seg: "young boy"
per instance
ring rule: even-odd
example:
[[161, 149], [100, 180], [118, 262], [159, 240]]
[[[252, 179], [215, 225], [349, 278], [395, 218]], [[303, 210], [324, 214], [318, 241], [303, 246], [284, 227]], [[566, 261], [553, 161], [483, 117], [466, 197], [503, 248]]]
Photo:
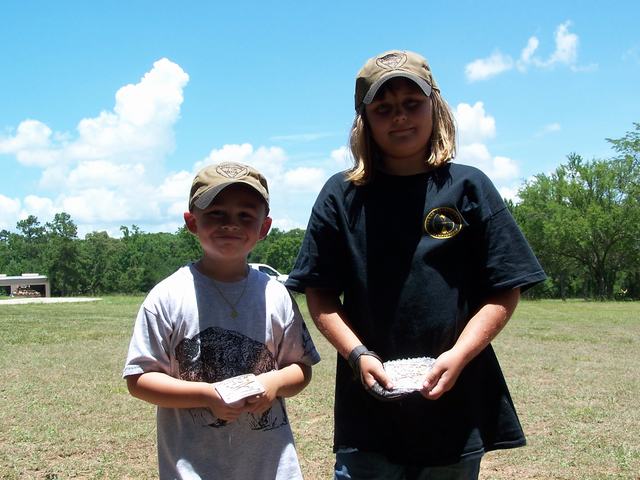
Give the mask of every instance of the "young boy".
[[[133, 396], [157, 405], [157, 436], [160, 479], [200, 479], [293, 479], [302, 478], [283, 398], [298, 394], [311, 380], [311, 366], [320, 359], [295, 302], [283, 285], [247, 265], [247, 256], [258, 241], [266, 236], [271, 225], [267, 180], [251, 166], [234, 163], [223, 163], [203, 168], [194, 179], [189, 196], [189, 211], [183, 214], [187, 227], [198, 239], [204, 252], [201, 260], [180, 269], [153, 288], [140, 308], [135, 325], [123, 374]], [[227, 404], [218, 392], [216, 382], [245, 374], [254, 374], [264, 392]]]

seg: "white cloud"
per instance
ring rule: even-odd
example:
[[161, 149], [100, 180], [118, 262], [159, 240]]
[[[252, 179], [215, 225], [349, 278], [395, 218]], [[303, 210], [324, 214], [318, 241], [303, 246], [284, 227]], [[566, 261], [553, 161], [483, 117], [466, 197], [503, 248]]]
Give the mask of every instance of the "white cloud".
[[464, 144], [468, 144], [481, 141], [495, 136], [495, 121], [494, 117], [487, 115], [485, 111], [483, 102], [477, 102], [472, 106], [466, 103], [461, 103], [457, 105], [454, 114], [456, 120], [459, 136], [460, 143]]
[[485, 80], [515, 68], [522, 73], [526, 72], [528, 67], [543, 68], [547, 69], [560, 65], [566, 66], [575, 71], [590, 71], [596, 69], [597, 65], [580, 66], [577, 64], [579, 40], [578, 35], [569, 31], [572, 22], [568, 21], [557, 26], [554, 37], [555, 49], [546, 60], [535, 55], [541, 42], [534, 36], [529, 38], [526, 46], [522, 49], [519, 59], [514, 62], [511, 56], [497, 52], [487, 58], [475, 60], [465, 66], [466, 79], [471, 82]]
[[307, 226], [303, 225], [289, 217], [279, 217], [273, 219], [272, 228], [277, 228], [281, 230], [286, 231], [296, 228], [304, 228]]
[[36, 216], [43, 223], [53, 218], [55, 214], [60, 212], [60, 210], [56, 210], [54, 203], [51, 199], [34, 195], [27, 195], [24, 200], [21, 212], [20, 213], [20, 218], [25, 218], [31, 215]]
[[352, 155], [349, 149], [345, 146], [342, 146], [337, 149], [331, 151], [330, 156], [333, 162], [332, 166], [340, 170], [344, 170], [353, 167], [353, 160]]
[[183, 71], [181, 67], [165, 58], [156, 61], [152, 70], [144, 75], [140, 82], [134, 85], [130, 84], [123, 87], [116, 93], [116, 105], [114, 110], [124, 123], [140, 126], [169, 124], [173, 124], [179, 115], [181, 105], [183, 101], [183, 89], [190, 77]]
[[[279, 147], [273, 147], [261, 146], [256, 148], [247, 142], [243, 144], [227, 144], [218, 149], [213, 149], [205, 159], [195, 163], [182, 195], [186, 197], [193, 175], [200, 169], [207, 165], [227, 161], [238, 162], [253, 166], [267, 178], [270, 192], [270, 205], [275, 227], [287, 230], [305, 226], [291, 219], [298, 213], [304, 219], [310, 213], [304, 209], [310, 207], [314, 198], [326, 180], [327, 176], [325, 169], [318, 167], [290, 167], [291, 162], [285, 150]], [[326, 164], [331, 164], [330, 172], [336, 171], [334, 151]], [[177, 202], [171, 207], [174, 213], [182, 212], [179, 205], [186, 205], [186, 198], [183, 203]]]
[[538, 132], [533, 136], [537, 137], [541, 137], [550, 134], [558, 132], [562, 129], [560, 124], [556, 122], [545, 125], [539, 132]]
[[539, 45], [539, 40], [534, 36], [530, 37], [526, 46], [522, 51], [519, 59], [516, 65], [520, 71], [526, 71], [526, 66], [530, 63], [533, 56]]
[[52, 133], [51, 129], [41, 122], [28, 119], [20, 123], [15, 136], [11, 138], [0, 139], [0, 153], [16, 153], [21, 150], [28, 149], [48, 147], [50, 142], [50, 138]]
[[36, 120], [25, 120], [18, 126], [15, 136], [0, 139], [0, 153], [10, 153], [16, 155], [17, 160], [24, 165], [45, 168], [44, 177], [48, 177], [46, 167], [59, 167], [60, 163], [74, 165], [78, 162], [98, 160], [124, 164], [149, 163], [155, 164], [174, 149], [173, 126], [178, 119], [183, 97], [183, 90], [190, 77], [176, 64], [164, 58], [154, 63], [153, 68], [136, 84], [127, 85], [118, 90], [115, 96], [115, 106], [112, 112], [103, 111], [96, 117], [83, 119], [78, 123], [76, 139], [70, 133], [55, 133], [46, 125]]
[[465, 103], [458, 104], [454, 111], [458, 132], [459, 145], [455, 162], [474, 166], [480, 169], [496, 183], [501, 185], [505, 182], [513, 181], [519, 175], [519, 168], [517, 162], [510, 158], [503, 156], [494, 156], [484, 142], [495, 137], [496, 133], [496, 123], [494, 117], [488, 114], [485, 110], [483, 102], [477, 102], [472, 106]]
[[4, 229], [11, 230], [15, 228], [21, 205], [20, 199], [10, 198], [1, 194], [0, 195], [0, 230]]
[[[172, 212], [178, 195], [165, 185], [159, 191], [155, 186], [162, 182], [165, 157], [174, 150], [174, 125], [179, 119], [184, 89], [190, 78], [178, 65], [165, 58], [155, 62], [150, 70], [136, 83], [123, 86], [115, 93], [115, 104], [112, 111], [103, 111], [97, 116], [79, 120], [75, 134], [55, 132], [44, 123], [31, 119], [21, 122], [13, 136], [0, 137], [0, 153], [13, 154], [21, 164], [42, 169], [39, 185], [41, 193], [51, 192], [50, 198], [39, 196], [26, 196], [20, 215], [33, 214], [47, 220], [60, 210], [69, 213], [74, 221], [88, 225], [103, 222], [128, 222], [144, 219], [162, 222], [167, 210]], [[181, 187], [185, 184], [183, 177], [192, 177], [190, 173], [182, 173]], [[181, 174], [172, 174], [167, 180], [173, 180]], [[180, 197], [186, 198], [188, 190], [187, 186]]]
[[195, 165], [194, 173], [201, 168], [209, 164], [225, 162], [237, 162], [247, 164], [252, 166], [261, 172], [267, 179], [270, 185], [283, 180], [285, 162], [287, 161], [287, 156], [284, 150], [279, 147], [266, 147], [262, 146], [256, 149], [249, 143], [243, 144], [228, 144], [219, 149], [213, 149], [206, 158]]
[[478, 59], [466, 65], [465, 72], [467, 79], [472, 82], [475, 81], [484, 80], [500, 74], [513, 68], [513, 61], [510, 57], [499, 52], [494, 52], [490, 57], [482, 59]]
[[57, 151], [51, 149], [51, 142], [52, 130], [40, 121], [27, 119], [21, 122], [17, 128], [15, 136], [7, 138], [0, 138], [0, 154], [14, 154], [20, 163], [27, 166], [34, 166], [45, 167], [55, 162], [57, 155]]
[[311, 191], [318, 192], [326, 179], [325, 176], [325, 172], [323, 169], [307, 167], [301, 167], [286, 172], [284, 178], [284, 186], [295, 191]]
[[568, 28], [571, 22], [566, 22], [557, 27], [555, 37], [556, 49], [552, 54], [548, 62], [549, 64], [562, 63], [560, 64], [574, 65], [577, 59], [577, 50], [579, 41], [577, 35], [568, 31]]
[[475, 165], [484, 170], [486, 166], [491, 163], [491, 156], [486, 145], [479, 143], [471, 143], [473, 144], [461, 145], [458, 150], [457, 161], [467, 164]]
[[519, 173], [519, 168], [516, 162], [512, 159], [507, 157], [501, 156], [494, 156], [492, 162], [492, 169], [490, 173], [492, 177], [497, 180], [507, 180], [515, 178]]
[[519, 185], [515, 185], [511, 186], [499, 186], [498, 190], [502, 198], [505, 198], [511, 200], [515, 203], [517, 203], [521, 200], [518, 195], [520, 187]]
[[113, 112], [101, 112], [98, 117], [81, 120], [78, 125], [79, 139], [67, 148], [68, 155], [75, 159], [100, 159], [120, 163], [155, 163], [173, 150], [174, 144], [173, 126], [178, 119], [183, 98], [183, 90], [189, 79], [188, 75], [175, 63], [164, 58], [154, 63], [153, 68], [135, 85], [129, 84], [119, 89], [115, 96], [116, 102]]
[[489, 151], [486, 145], [479, 143], [474, 143], [460, 146], [456, 160], [459, 163], [475, 166], [480, 169], [494, 181], [497, 182], [514, 179], [518, 175], [519, 171], [517, 163], [513, 160], [507, 157], [501, 156], [492, 156]]
[[67, 181], [69, 174], [69, 167], [61, 162], [60, 164], [51, 166], [45, 169], [42, 173], [39, 182], [39, 186], [43, 192], [48, 190], [55, 191], [61, 188], [66, 188]]
[[[178, 219], [183, 219], [183, 213], [188, 210], [188, 203], [187, 196], [185, 196], [185, 199], [181, 201], [176, 201], [168, 205], [166, 209], [166, 217], [170, 219], [176, 219], [176, 223], [182, 224], [183, 222]], [[188, 193], [188, 189], [186, 192]]]
[[325, 138], [332, 136], [332, 134], [328, 133], [307, 133], [301, 134], [283, 135], [270, 137], [272, 141], [299, 142], [310, 142]]
[[91, 189], [87, 189], [76, 195], [66, 196], [61, 198], [61, 202], [64, 211], [70, 214], [72, 218], [80, 222], [95, 221], [103, 221], [108, 223], [131, 219], [136, 217], [131, 207], [124, 196], [118, 195], [112, 190], [101, 188], [95, 188]]
[[[234, 161], [253, 165], [267, 177], [271, 191], [275, 225], [286, 229], [305, 226], [292, 218], [305, 219], [315, 196], [330, 173], [346, 168], [351, 164], [346, 147], [337, 148], [312, 166], [295, 166], [281, 147], [228, 144], [210, 151], [208, 155], [188, 168], [175, 172], [166, 172], [165, 159], [174, 148], [174, 127], [180, 116], [184, 88], [190, 78], [180, 66], [162, 58], [136, 83], [124, 86], [116, 91], [114, 108], [80, 120], [75, 132], [55, 132], [44, 123], [31, 119], [23, 121], [11, 135], [0, 138], [0, 154], [13, 154], [22, 165], [41, 169], [37, 195], [26, 196], [22, 201], [0, 195], [0, 225], [12, 229], [19, 218], [32, 214], [45, 222], [61, 211], [67, 212], [78, 227], [79, 237], [93, 230], [105, 230], [111, 235], [119, 235], [119, 226], [136, 224], [146, 231], [175, 230], [182, 225], [182, 213], [187, 209], [187, 198], [193, 176], [204, 165], [226, 161]], [[291, 140], [313, 139], [306, 137]]]
[[88, 186], [96, 186], [121, 188], [125, 187], [132, 188], [144, 181], [145, 167], [143, 164], [131, 164], [120, 165], [105, 161], [97, 160], [93, 161], [80, 162], [76, 169], [71, 172], [68, 177], [67, 184], [74, 189], [82, 189]]
[[166, 177], [158, 189], [158, 195], [160, 198], [167, 199], [171, 201], [182, 201], [182, 213], [187, 206], [188, 196], [195, 173], [185, 171], [181, 171], [176, 173], [172, 173]]
[[207, 165], [229, 161], [230, 162], [236, 162], [247, 163], [247, 159], [249, 159], [253, 153], [253, 146], [248, 143], [239, 145], [237, 144], [225, 145], [219, 149], [213, 149], [206, 158], [197, 164], [196, 165], [196, 170], [200, 169]]
[[525, 48], [522, 50], [520, 59], [525, 62], [531, 61], [530, 60], [539, 45], [539, 40], [534, 36], [530, 37]]

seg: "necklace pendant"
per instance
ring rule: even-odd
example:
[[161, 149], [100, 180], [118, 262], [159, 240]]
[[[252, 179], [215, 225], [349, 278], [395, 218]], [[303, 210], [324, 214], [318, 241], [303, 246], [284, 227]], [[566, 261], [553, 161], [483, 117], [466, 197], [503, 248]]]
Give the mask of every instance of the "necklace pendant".
[[234, 309], [232, 310], [230, 315], [232, 319], [234, 319], [238, 317], [238, 312]]

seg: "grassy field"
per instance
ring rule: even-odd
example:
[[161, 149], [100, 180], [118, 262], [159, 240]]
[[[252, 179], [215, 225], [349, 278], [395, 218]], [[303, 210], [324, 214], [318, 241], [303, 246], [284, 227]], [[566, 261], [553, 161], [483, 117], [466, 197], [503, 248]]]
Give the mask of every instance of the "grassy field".
[[[141, 297], [114, 297], [91, 303], [31, 305], [0, 305], [0, 479], [128, 478], [137, 479], [156, 478], [154, 407], [130, 397], [120, 376], [132, 326]], [[512, 321], [494, 343], [528, 438], [528, 447], [488, 454], [483, 462], [481, 479], [640, 479], [640, 442], [638, 438], [640, 422], [640, 302], [606, 303], [539, 301], [521, 303]], [[315, 369], [313, 382], [303, 393], [287, 402], [306, 479], [331, 479], [333, 457], [331, 452], [334, 352], [310, 325], [314, 339], [324, 359]]]

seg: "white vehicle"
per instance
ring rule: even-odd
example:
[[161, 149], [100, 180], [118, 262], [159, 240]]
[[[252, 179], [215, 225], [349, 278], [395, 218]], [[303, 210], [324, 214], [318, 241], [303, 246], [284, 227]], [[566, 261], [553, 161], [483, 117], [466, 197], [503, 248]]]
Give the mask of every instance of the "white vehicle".
[[285, 283], [288, 278], [288, 275], [282, 274], [272, 267], [266, 264], [256, 263], [249, 263], [250, 267], [262, 272], [274, 278], [281, 283]]

